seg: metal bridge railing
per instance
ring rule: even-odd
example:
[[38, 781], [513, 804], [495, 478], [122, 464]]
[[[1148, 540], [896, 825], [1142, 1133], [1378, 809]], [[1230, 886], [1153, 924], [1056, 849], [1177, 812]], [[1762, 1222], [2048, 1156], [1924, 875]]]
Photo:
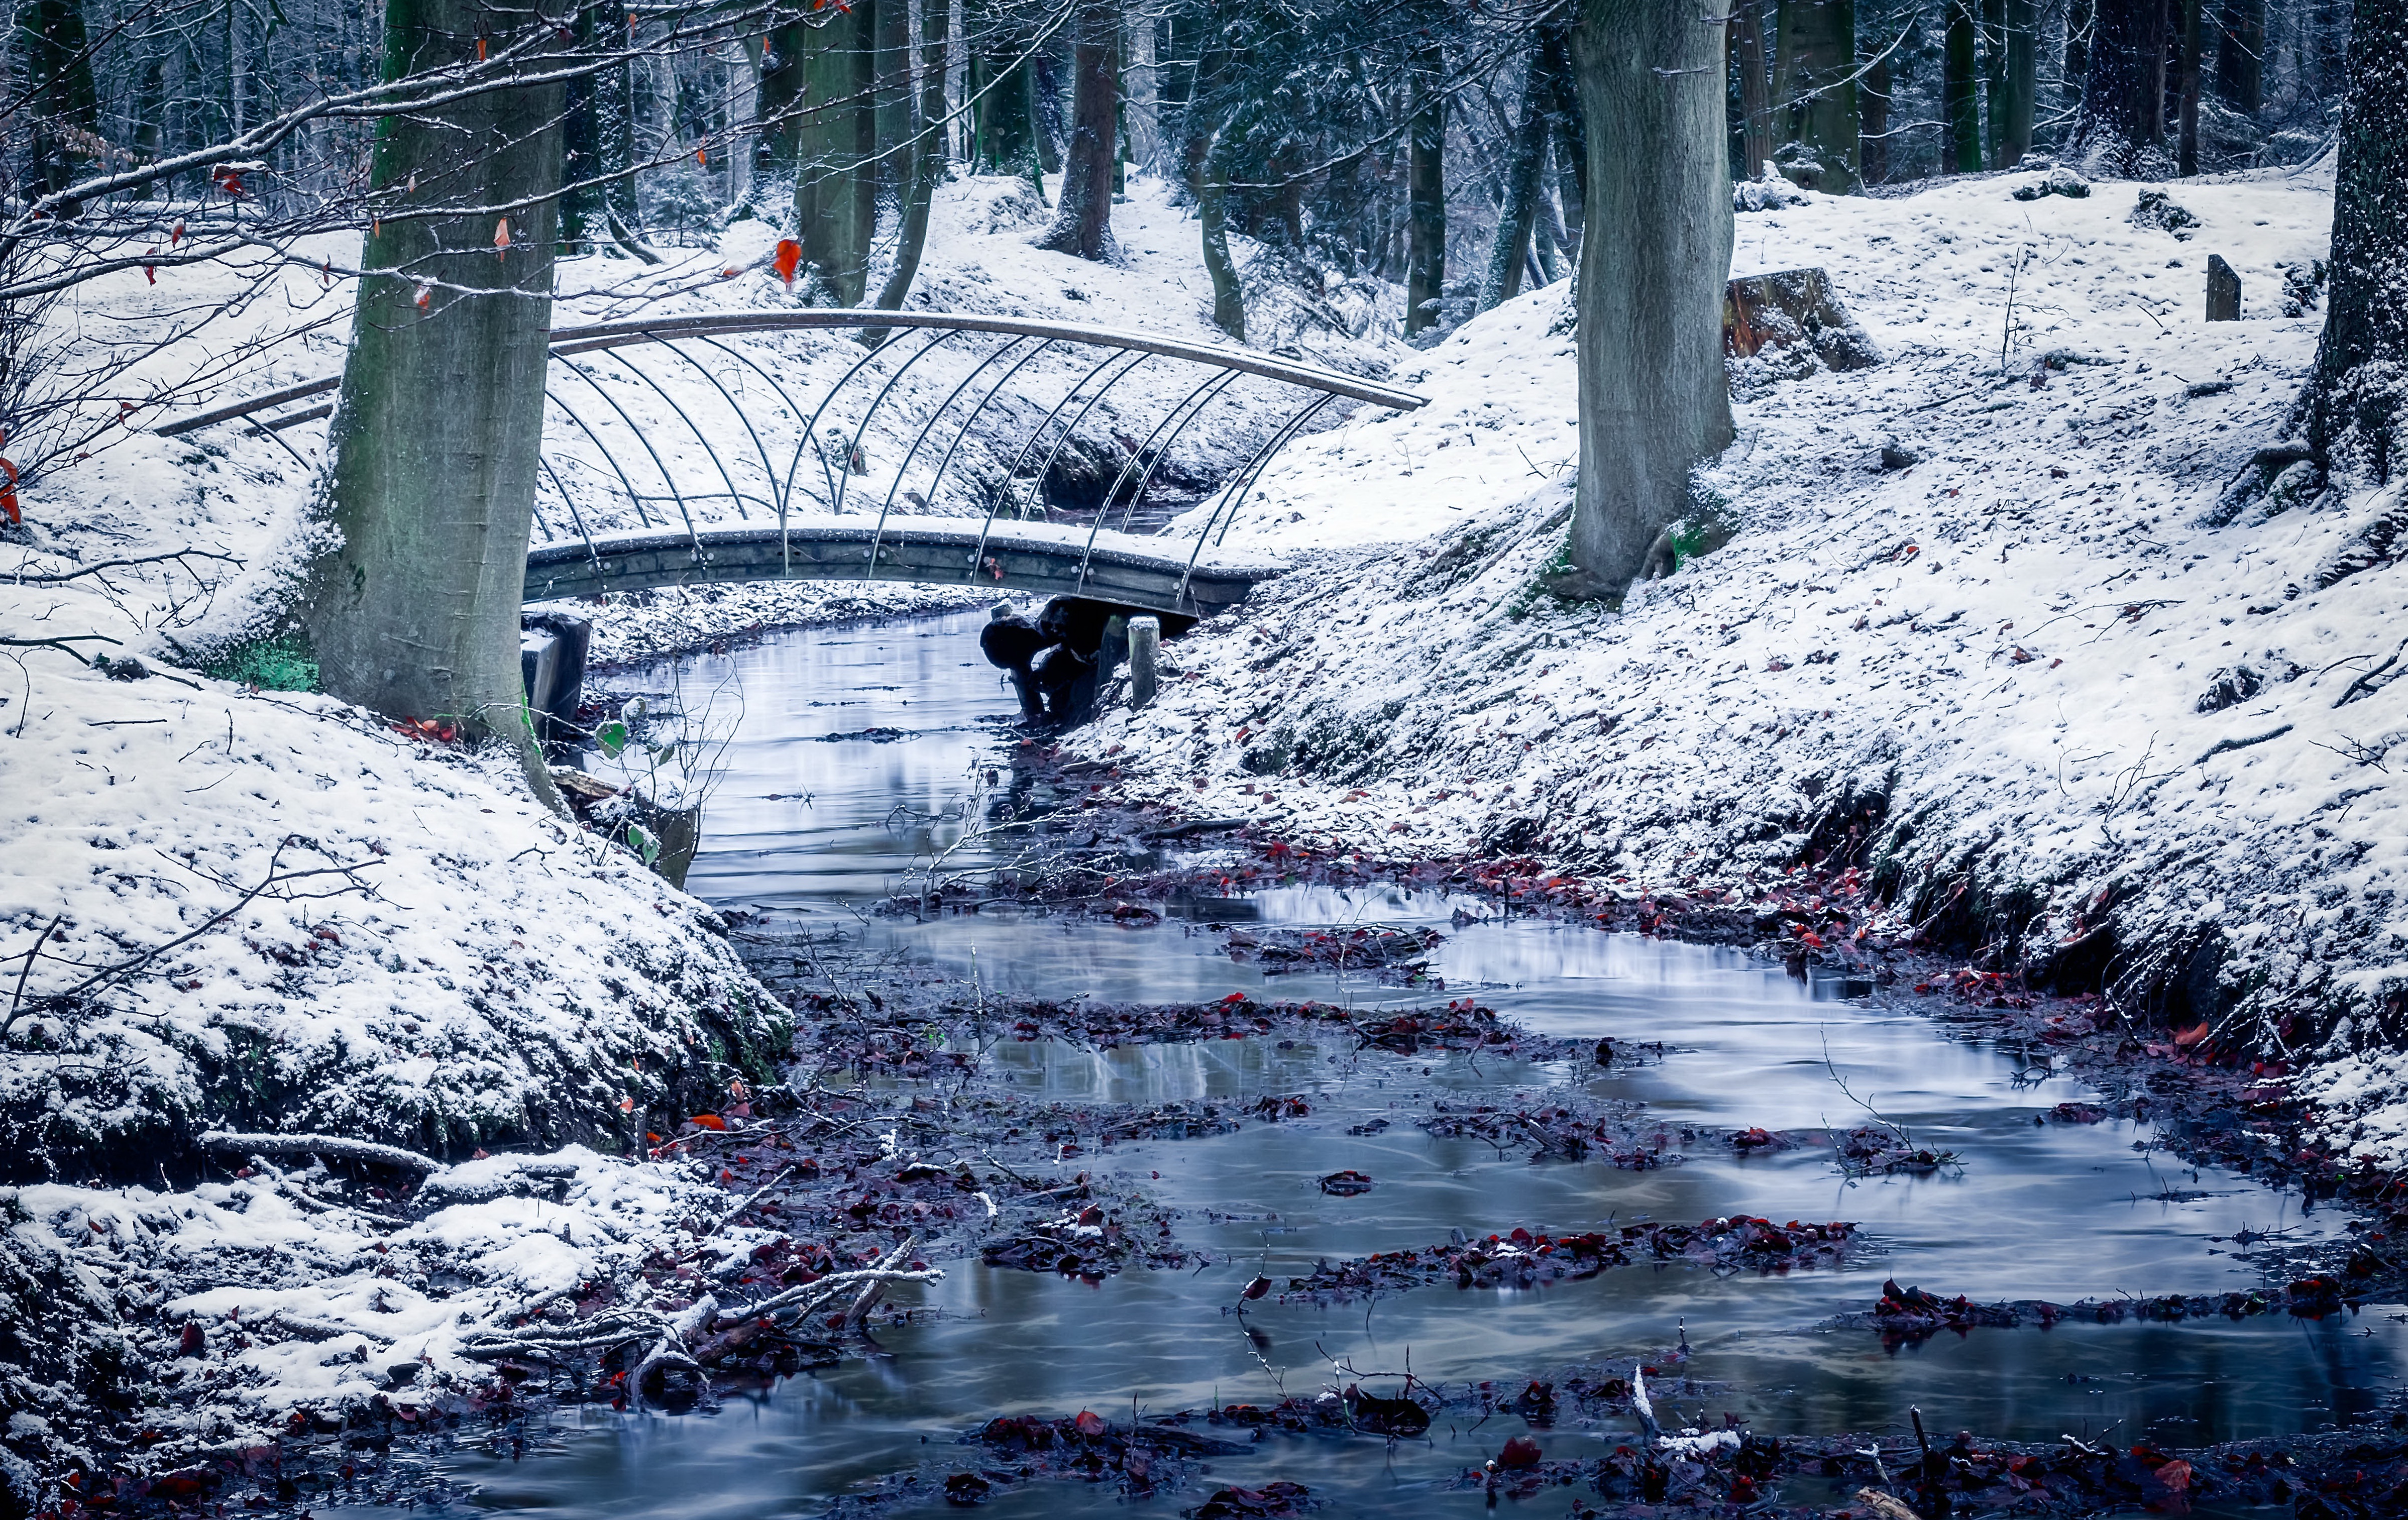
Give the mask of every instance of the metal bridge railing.
[[[942, 347], [984, 337], [997, 339], [916, 426], [880, 503], [864, 572], [875, 578], [897, 495], [923, 447], [991, 367], [1011, 361], [959, 416], [921, 501], [930, 505], [966, 441], [1030, 364], [1060, 348], [1100, 351], [1027, 434], [988, 501], [979, 535], [961, 569], [964, 581], [977, 576], [996, 517], [1008, 505], [1017, 513], [1022, 469], [1052, 436], [1026, 493], [1041, 506], [1046, 480], [1087, 418], [1139, 370], [1158, 361], [1209, 371], [1169, 405], [1120, 466], [1097, 505], [1082, 553], [1077, 584], [1083, 590], [1104, 524], [1133, 476], [1137, 482], [1121, 511], [1125, 532], [1181, 437], [1240, 380], [1252, 379], [1301, 392], [1306, 397], [1225, 482], [1187, 556], [1182, 595], [1208, 542], [1221, 543], [1277, 452], [1326, 408], [1343, 398], [1402, 411], [1426, 404], [1414, 393], [1256, 351], [1097, 325], [964, 314], [817, 308], [798, 311], [746, 311], [624, 321], [561, 329], [551, 339], [554, 380], [547, 402], [601, 461], [641, 524], [656, 526], [650, 504], [669, 503], [698, 552], [702, 542], [695, 507], [721, 498], [742, 523], [759, 507], [779, 523], [785, 566], [794, 558], [784, 535], [801, 494], [796, 480], [807, 452], [819, 456], [820, 497], [831, 514], [842, 514], [863, 441], [909, 373]], [[879, 343], [853, 361], [806, 414], [785, 380], [731, 337], [818, 330], [925, 332], [924, 344]], [[308, 465], [284, 430], [332, 412], [330, 401], [288, 410], [337, 391], [337, 377], [286, 387], [163, 424], [157, 433], [179, 437], [217, 423], [278, 412], [254, 427]], [[669, 458], [620, 396], [637, 388], [655, 398], [708, 460], [709, 476], [681, 484]], [[777, 408], [801, 425], [781, 472], [750, 398], [749, 376], [766, 383]], [[541, 473], [597, 566], [601, 557], [583, 506], [548, 445]], [[702, 383], [682, 401], [656, 372], [623, 351], [662, 349]], [[855, 380], [880, 375], [884, 374], [851, 428], [838, 436], [822, 426]], [[624, 463], [623, 435], [629, 436], [663, 488], [639, 490]], [[600, 399], [608, 414], [586, 415], [560, 394], [570, 380]], [[714, 437], [695, 408], [725, 409], [741, 427]], [[580, 356], [608, 354], [633, 380], [600, 373]], [[535, 523], [546, 541], [559, 543], [545, 517], [539, 489]], [[757, 489], [738, 483], [753, 460], [760, 466]], [[739, 437], [750, 448], [722, 451], [718, 440]], [[580, 463], [583, 451], [573, 449], [559, 461]]]

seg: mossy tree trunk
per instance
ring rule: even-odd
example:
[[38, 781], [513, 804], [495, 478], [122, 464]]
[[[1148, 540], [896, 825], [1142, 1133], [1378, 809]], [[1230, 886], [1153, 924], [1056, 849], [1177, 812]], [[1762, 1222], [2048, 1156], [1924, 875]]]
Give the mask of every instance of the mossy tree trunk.
[[1723, 356], [1722, 308], [1734, 237], [1721, 62], [1722, 28], [1702, 25], [1688, 0], [1581, 0], [1570, 38], [1588, 151], [1578, 301], [1580, 475], [1569, 550], [1571, 567], [1556, 585], [1572, 595], [1618, 596], [1641, 570], [1654, 538], [1685, 509], [1691, 467], [1728, 445], [1732, 431]]
[[[555, 82], [495, 90], [380, 122], [369, 174], [380, 218], [366, 239], [351, 343], [330, 431], [323, 509], [339, 538], [313, 565], [302, 615], [328, 693], [394, 718], [441, 719], [517, 742], [543, 789], [524, 715], [518, 653], [519, 615], [541, 434], [562, 150], [563, 86]], [[466, 0], [388, 0], [384, 34], [385, 78], [475, 61], [480, 45], [513, 30], [563, 28], [571, 16]]]
[[799, 108], [793, 117], [796, 237], [821, 296], [838, 306], [855, 307], [864, 302], [876, 223], [877, 199], [874, 5], [864, 0], [849, 11], [831, 7], [818, 13], [822, 24], [807, 29], [802, 47]]
[[1945, 135], [1942, 170], [1958, 173], [1979, 172], [1983, 166], [1981, 119], [1978, 79], [1978, 29], [1973, 0], [1947, 0], [1942, 62], [1942, 119]]

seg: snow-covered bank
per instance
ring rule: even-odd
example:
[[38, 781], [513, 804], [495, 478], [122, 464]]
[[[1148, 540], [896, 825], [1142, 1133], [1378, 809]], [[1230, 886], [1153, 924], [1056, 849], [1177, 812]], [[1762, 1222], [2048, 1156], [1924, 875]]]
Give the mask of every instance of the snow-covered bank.
[[[2408, 868], [2408, 794], [2384, 765], [2408, 729], [2408, 685], [2388, 684], [2401, 586], [2359, 536], [2397, 495], [2300, 508], [2277, 498], [2219, 527], [2218, 496], [2279, 428], [2315, 344], [2320, 315], [2283, 309], [2325, 251], [2329, 180], [2273, 173], [2174, 186], [2197, 223], [2175, 232], [2133, 217], [2141, 186], [2101, 183], [2087, 198], [2011, 199], [2023, 176], [1945, 184], [1899, 200], [1832, 199], [1740, 218], [1739, 271], [1822, 265], [1887, 361], [1871, 370], [1783, 379], [1764, 361], [1735, 373], [1741, 439], [1702, 479], [1740, 526], [1733, 542], [1637, 591], [1622, 613], [1555, 601], [1537, 583], [1562, 543], [1576, 461], [1571, 338], [1562, 286], [1531, 294], [1469, 324], [1396, 378], [1437, 398], [1424, 412], [1358, 421], [1292, 448], [1256, 494], [1230, 541], [1295, 553], [1299, 568], [1173, 649], [1176, 672], [1154, 709], [1098, 724], [1079, 745], [1116, 754], [1126, 794], [1203, 814], [1266, 817], [1289, 838], [1388, 858], [1518, 854], [1639, 892], [1754, 893], [1808, 861], [1862, 869], [1890, 902], [1865, 934], [1959, 949], [2069, 986], [2104, 984], [2134, 1019], [2213, 1025], [2212, 1044], [2300, 1062], [2331, 1142], [2390, 1163], [2408, 1158], [2408, 1072], [2396, 1010], [2408, 990], [2408, 929], [2397, 878]], [[2211, 252], [2241, 272], [2243, 321], [2204, 323], [2201, 286]]]

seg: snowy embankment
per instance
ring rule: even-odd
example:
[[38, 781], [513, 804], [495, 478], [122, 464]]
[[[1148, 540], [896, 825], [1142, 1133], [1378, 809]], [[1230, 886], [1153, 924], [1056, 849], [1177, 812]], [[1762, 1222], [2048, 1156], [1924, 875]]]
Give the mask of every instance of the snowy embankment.
[[[322, 267], [185, 269], [97, 284], [67, 353], [107, 370], [101, 336], [122, 339], [125, 427], [26, 484], [24, 528], [0, 528], [7, 689], [0, 691], [0, 985], [11, 991], [0, 1049], [7, 1187], [0, 1190], [0, 1484], [20, 1498], [76, 1461], [151, 1472], [258, 1436], [297, 1402], [334, 1419], [382, 1389], [437, 1401], [474, 1389], [482, 1376], [461, 1348], [564, 1286], [650, 1298], [632, 1268], [666, 1247], [682, 1264], [741, 1236], [686, 1233], [710, 1212], [704, 1184], [671, 1164], [609, 1158], [696, 1112], [741, 1116], [729, 1085], [768, 1075], [786, 1053], [790, 1025], [732, 954], [715, 915], [649, 873], [626, 851], [543, 812], [507, 757], [472, 755], [326, 700], [202, 675], [204, 655], [267, 631], [279, 587], [299, 566], [322, 423], [256, 433], [234, 423], [171, 439], [144, 430], [190, 412], [340, 369], [355, 239], [325, 239]], [[556, 420], [549, 456], [592, 532], [634, 528], [724, 464], [756, 495], [800, 439], [802, 416], [866, 351], [841, 333], [746, 337], [715, 377], [648, 351], [589, 356], [552, 380], [590, 419], [624, 417], [650, 445], [612, 433], [611, 458]], [[971, 180], [944, 190], [914, 304], [1211, 335], [1193, 227], [1145, 180], [1115, 213], [1123, 258], [1098, 266], [1025, 246], [1046, 216], [1015, 180]], [[927, 450], [896, 480], [912, 435], [991, 348], [959, 341], [915, 361], [864, 437], [852, 438], [862, 394], [829, 409], [829, 430], [865, 456], [847, 511], [979, 511], [1032, 427], [1094, 360], [1060, 351], [1035, 358], [970, 433], [936, 502], [904, 495], [935, 470]], [[659, 271], [593, 258], [562, 265], [559, 323], [795, 304], [766, 268], [773, 232], [740, 224], [721, 249], [677, 254]], [[835, 583], [616, 598], [598, 614], [597, 658], [630, 657], [770, 624], [898, 611], [930, 604], [927, 589]], [[1369, 288], [1260, 302], [1258, 330], [1303, 358], [1372, 371], [1384, 355]], [[423, 1177], [328, 1174], [202, 1141], [209, 1129], [364, 1138], [458, 1163]], [[1241, 380], [1165, 468], [1208, 480], [1242, 459], [1293, 403], [1278, 387]], [[1144, 432], [1196, 377], [1150, 364], [1116, 385], [1081, 437]], [[821, 460], [801, 456], [796, 509], [820, 509]], [[766, 452], [760, 480], [741, 474], [756, 445], [724, 394], [743, 398]], [[683, 502], [703, 523], [733, 517], [725, 495]], [[538, 512], [566, 516], [551, 483]]]
[[[2408, 685], [2394, 677], [2402, 584], [2359, 535], [2398, 495], [2260, 505], [2219, 526], [2218, 496], [2280, 428], [2318, 337], [2320, 314], [2285, 315], [2286, 265], [2305, 277], [2326, 250], [2330, 176], [2272, 174], [2173, 186], [2197, 223], [2179, 234], [2131, 221], [2140, 186], [2101, 183], [2088, 198], [2011, 199], [2031, 174], [1954, 182], [1898, 200], [1832, 199], [1739, 218], [1737, 273], [1820, 265], [1886, 358], [1877, 368], [1783, 379], [1762, 359], [1735, 372], [1739, 441], [1704, 477], [1739, 528], [1731, 543], [1637, 591], [1623, 613], [1555, 602], [1535, 583], [1562, 545], [1577, 457], [1572, 344], [1563, 286], [1534, 293], [1469, 324], [1395, 378], [1433, 396], [1426, 411], [1357, 420], [1287, 451], [1228, 541], [1294, 556], [1297, 568], [1172, 651], [1175, 671], [1154, 709], [1109, 718], [1078, 744], [1116, 757], [1125, 795], [1204, 814], [1262, 817], [1285, 839], [1387, 859], [1511, 855], [1637, 894], [1748, 903], [1803, 864], [1861, 868], [1892, 905], [1860, 928], [1873, 941], [1957, 949], [2070, 989], [2104, 984], [2128, 1017], [2214, 1025], [2212, 1045], [2287, 1057], [2342, 1153], [2408, 1161], [2408, 1063], [2395, 1006], [2408, 992], [2408, 787], [2385, 764], [2408, 733]], [[2229, 260], [2244, 282], [2243, 321], [2201, 320], [2208, 255]]]

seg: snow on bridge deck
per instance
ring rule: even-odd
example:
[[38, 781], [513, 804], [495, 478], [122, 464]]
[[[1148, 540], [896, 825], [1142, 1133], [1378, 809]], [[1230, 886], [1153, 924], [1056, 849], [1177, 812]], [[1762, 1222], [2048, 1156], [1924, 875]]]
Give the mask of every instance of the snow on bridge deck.
[[615, 534], [538, 545], [528, 555], [524, 596], [531, 603], [611, 592], [769, 580], [869, 580], [986, 586], [1085, 598], [1196, 619], [1235, 604], [1282, 566], [1260, 555], [1214, 551], [1189, 541], [1073, 526], [1012, 522], [985, 527], [976, 519], [917, 516], [877, 523], [864, 517], [791, 517], [786, 523]]

